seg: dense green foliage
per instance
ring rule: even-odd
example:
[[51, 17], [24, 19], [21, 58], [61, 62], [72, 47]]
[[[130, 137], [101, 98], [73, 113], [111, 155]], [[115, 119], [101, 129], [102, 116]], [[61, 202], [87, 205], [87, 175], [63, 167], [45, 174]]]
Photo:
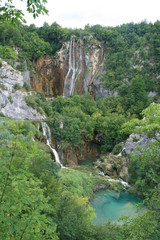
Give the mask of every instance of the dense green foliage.
[[[0, 239], [57, 239], [86, 240], [103, 240], [111, 239], [115, 240], [154, 239], [158, 240], [160, 236], [159, 227], [159, 215], [156, 213], [160, 206], [159, 196], [160, 192], [158, 181], [158, 177], [156, 179], [159, 150], [151, 148], [155, 158], [154, 164], [146, 155], [148, 150], [145, 151], [143, 156], [139, 162], [139, 170], [133, 174], [132, 181], [136, 181], [137, 189], [141, 180], [143, 182], [142, 189], [148, 190], [149, 201], [147, 201], [151, 210], [142, 216], [134, 220], [125, 220], [125, 224], [121, 226], [108, 223], [101, 226], [96, 226], [92, 225], [92, 221], [94, 214], [88, 203], [87, 196], [92, 195], [93, 186], [96, 181], [94, 177], [89, 174], [70, 169], [62, 169], [59, 171], [59, 167], [50, 159], [50, 155], [44, 152], [35, 141], [33, 143], [33, 137], [40, 140], [43, 135], [38, 131], [36, 127], [27, 121], [22, 122], [5, 119], [0, 120], [0, 204], [1, 208], [0, 219]], [[150, 166], [150, 172], [145, 176], [144, 165]], [[154, 177], [147, 182], [149, 176]], [[139, 180], [142, 173], [143, 179]], [[135, 157], [133, 163], [137, 160]]]
[[[89, 141], [98, 144], [102, 153], [114, 150], [118, 147], [119, 151], [121, 150], [120, 143], [126, 139], [133, 130], [129, 125], [130, 131], [126, 130], [125, 132], [125, 127], [124, 122], [128, 124], [128, 120], [132, 119], [133, 122], [137, 123], [138, 117], [141, 118], [140, 112], [148, 105], [150, 101], [145, 91], [141, 93], [136, 89], [140, 89], [138, 80], [138, 86], [135, 85], [131, 85], [130, 95], [128, 92], [128, 97], [117, 97], [111, 96], [107, 98], [100, 98], [95, 101], [89, 94], [81, 96], [76, 95], [72, 97], [68, 98], [64, 98], [60, 96], [56, 98], [52, 101], [46, 101], [46, 100], [43, 94], [39, 93], [31, 97], [31, 96], [26, 97], [26, 101], [28, 105], [36, 109], [42, 114], [46, 113], [48, 117], [48, 122], [50, 126], [57, 143], [65, 150], [69, 147], [74, 147], [74, 148], [83, 146], [83, 142]], [[137, 120], [133, 119], [137, 117]], [[134, 80], [137, 82], [137, 79]]]
[[[35, 127], [30, 123], [26, 121], [25, 122], [13, 121], [5, 119], [0, 121], [0, 181], [0, 204], [1, 208], [0, 219], [0, 239], [59, 239], [58, 234], [60, 239], [64, 239], [63, 236], [70, 236], [65, 239], [78, 239], [79, 234], [82, 239], [86, 239], [91, 230], [92, 216], [93, 214], [91, 208], [86, 208], [87, 200], [80, 196], [75, 196], [68, 190], [66, 190], [58, 179], [57, 173], [58, 169], [57, 165], [50, 159], [50, 155], [46, 154], [32, 139], [34, 137], [41, 139], [41, 135]], [[77, 227], [76, 231], [72, 227], [77, 221]], [[63, 226], [67, 223], [68, 233]], [[68, 213], [66, 216], [66, 210]]]
[[43, 155], [43, 160], [48, 161], [49, 157], [42, 152], [44, 151], [39, 151], [37, 145], [32, 143], [32, 136], [37, 133], [35, 127], [26, 122], [24, 124], [11, 121], [5, 121], [1, 120], [0, 129], [0, 139], [1, 145], [0, 162], [1, 166], [0, 175], [1, 180], [0, 183], [0, 199], [1, 211], [0, 230], [1, 228], [0, 237], [2, 239], [9, 239], [13, 238], [18, 239], [30, 238], [35, 239], [44, 239], [43, 236], [46, 232], [45, 240], [51, 237], [51, 239], [58, 239], [55, 234], [56, 224], [51, 221], [50, 217], [47, 217], [50, 206], [47, 197], [45, 197], [45, 189], [42, 188], [42, 181], [34, 176], [34, 174], [29, 170], [34, 161], [42, 159], [42, 153]]
[[39, 38], [38, 34], [35, 32], [31, 32], [27, 31], [27, 28], [20, 24], [19, 25], [18, 27], [14, 27], [9, 25], [1, 24], [0, 27], [0, 57], [8, 62], [12, 65], [14, 66], [15, 61], [20, 63], [16, 64], [18, 69], [19, 70], [23, 72], [27, 66], [27, 64], [29, 68], [31, 64], [31, 61], [40, 57], [44, 55], [45, 54], [50, 54], [51, 52], [51, 48], [50, 44]]
[[141, 120], [137, 118], [134, 118], [131, 120], [122, 125], [122, 129], [121, 132], [124, 136], [125, 134], [127, 135], [133, 133], [141, 134], [145, 134], [149, 136], [150, 137], [154, 136], [160, 129], [160, 105], [155, 103], [151, 103], [150, 106], [143, 110], [141, 114], [143, 117], [143, 119]]
[[[117, 100], [116, 98], [112, 97], [105, 99], [100, 99], [96, 102], [90, 95], [80, 96], [75, 96], [69, 98], [57, 97], [52, 103], [51, 108], [49, 114], [49, 122], [52, 131], [58, 144], [59, 144], [65, 149], [70, 146], [75, 147], [81, 146], [84, 141], [92, 141], [97, 143], [101, 145], [102, 152], [111, 151], [115, 144], [116, 144], [122, 140], [120, 134], [120, 127], [126, 120], [124, 113], [122, 115], [123, 109], [120, 102], [117, 107], [115, 104], [115, 109], [112, 109], [111, 102], [114, 104]], [[63, 123], [63, 128], [60, 127], [61, 123]]]
[[[136, 151], [131, 154], [130, 159], [129, 169], [130, 173], [130, 180], [135, 186], [135, 190], [142, 195], [150, 199], [154, 196], [152, 195], [159, 197], [159, 186], [160, 164], [160, 142], [159, 138], [160, 122], [160, 108], [159, 104], [152, 103], [149, 107], [142, 111], [143, 119], [141, 120], [137, 119], [133, 119], [123, 125], [122, 130], [123, 133], [134, 133], [146, 135], [151, 139], [150, 144], [148, 148], [140, 149], [140, 148]], [[158, 202], [156, 206], [160, 205]]]
[[86, 26], [86, 30], [93, 32], [97, 39], [103, 42], [107, 47], [106, 55], [105, 72], [104, 79], [107, 87], [111, 89], [117, 89], [118, 87], [119, 92], [122, 85], [126, 90], [130, 84], [131, 80], [136, 77], [137, 73], [141, 75], [141, 77], [144, 81], [148, 91], [155, 91], [159, 90], [158, 77], [160, 73], [160, 68], [159, 64], [160, 56], [160, 23], [158, 20], [155, 24], [143, 22], [139, 24], [130, 23], [115, 27], [103, 27], [99, 25], [91, 26]]
[[[160, 129], [160, 104], [150, 103], [159, 98], [151, 99], [147, 96], [150, 91], [160, 92], [159, 78], [160, 72], [160, 22], [158, 21], [154, 24], [143, 22], [139, 24], [127, 24], [114, 28], [110, 27], [92, 26], [87, 25], [84, 30], [73, 30], [60, 27], [56, 22], [49, 26], [46, 22], [43, 27], [38, 28], [34, 25], [24, 26], [18, 23], [17, 27], [9, 26], [4, 23], [0, 25], [0, 57], [13, 65], [18, 62], [17, 68], [22, 71], [31, 66], [33, 61], [46, 54], [53, 56], [59, 50], [64, 42], [70, 39], [71, 33], [79, 37], [91, 34], [104, 44], [107, 49], [105, 59], [104, 74], [103, 78], [106, 85], [112, 92], [117, 91], [119, 95], [106, 98], [100, 98], [95, 101], [90, 95], [80, 96], [75, 96], [68, 98], [58, 97], [49, 102], [42, 93], [26, 97], [27, 104], [40, 112], [47, 115], [47, 122], [51, 128], [56, 144], [61, 146], [62, 150], [81, 148], [85, 142], [91, 142], [99, 145], [102, 153], [107, 153], [113, 150], [117, 154], [121, 149], [122, 143], [131, 133], [146, 134], [152, 138]], [[155, 141], [146, 149], [139, 149], [129, 157], [129, 164], [130, 182], [133, 186], [136, 193], [144, 197], [145, 202], [149, 209], [147, 213], [133, 220], [126, 219], [123, 226], [107, 223], [102, 226], [93, 226], [92, 221], [94, 215], [87, 198], [92, 196], [97, 179], [87, 172], [71, 169], [60, 169], [52, 160], [47, 147], [42, 143], [44, 139], [35, 126], [27, 121], [22, 122], [5, 119], [0, 119], [0, 230], [0, 239], [22, 239], [99, 240], [103, 239], [124, 240], [160, 240], [160, 219], [158, 214], [160, 210], [160, 187], [159, 183], [160, 169], [160, 141]], [[15, 85], [14, 90], [19, 89], [19, 86]], [[26, 84], [25, 89], [30, 90]]]

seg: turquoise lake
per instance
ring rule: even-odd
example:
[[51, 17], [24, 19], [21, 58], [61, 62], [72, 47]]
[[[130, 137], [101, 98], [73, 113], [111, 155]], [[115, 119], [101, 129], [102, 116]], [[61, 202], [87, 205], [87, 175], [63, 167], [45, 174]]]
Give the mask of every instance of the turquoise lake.
[[142, 199], [139, 198], [125, 191], [120, 193], [121, 194], [114, 192], [105, 190], [101, 190], [96, 193], [94, 198], [91, 203], [91, 206], [95, 209], [96, 217], [93, 221], [94, 224], [102, 224], [104, 223], [108, 220], [112, 222], [117, 222], [120, 217], [124, 216], [131, 217], [131, 218], [136, 217], [146, 211], [146, 208], [141, 206], [137, 207], [137, 204], [142, 202]]

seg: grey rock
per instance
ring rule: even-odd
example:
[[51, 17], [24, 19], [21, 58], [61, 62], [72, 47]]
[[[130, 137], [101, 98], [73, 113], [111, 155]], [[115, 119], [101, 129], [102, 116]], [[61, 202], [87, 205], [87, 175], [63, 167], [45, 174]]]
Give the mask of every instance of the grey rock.
[[44, 119], [44, 116], [42, 116], [34, 109], [33, 109], [27, 105], [25, 101], [25, 97], [30, 93], [20, 91], [20, 90], [15, 91], [14, 86], [16, 84], [17, 84], [21, 87], [23, 86], [24, 82], [24, 78], [20, 72], [15, 70], [9, 65], [5, 62], [2, 62], [2, 66], [0, 69], [0, 111], [4, 116], [23, 120], [23, 119], [38, 120]]
[[156, 96], [158, 94], [155, 92], [150, 91], [148, 95], [151, 99], [152, 98]]
[[23, 81], [27, 83], [28, 84], [30, 84], [30, 71], [26, 70], [24, 73], [23, 77]]
[[158, 132], [156, 132], [154, 136], [151, 138], [148, 136], [143, 134], [141, 135], [133, 133], [130, 135], [125, 144], [123, 150], [127, 155], [131, 154], [131, 153], [139, 148], [140, 148], [144, 149], [149, 147], [149, 145], [151, 142], [155, 142], [156, 140], [160, 139], [160, 133]]
[[97, 184], [95, 188], [96, 192], [97, 191], [101, 189], [105, 189], [106, 187], [106, 185], [102, 183], [98, 184]]

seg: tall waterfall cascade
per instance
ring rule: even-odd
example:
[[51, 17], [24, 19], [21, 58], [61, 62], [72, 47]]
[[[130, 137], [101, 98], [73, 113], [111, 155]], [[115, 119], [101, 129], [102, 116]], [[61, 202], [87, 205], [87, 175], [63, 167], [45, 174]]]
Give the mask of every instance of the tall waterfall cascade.
[[95, 99], [102, 96], [107, 97], [111, 93], [108, 88], [104, 85], [103, 77], [105, 69], [104, 67], [106, 52], [106, 48], [104, 43], [98, 41], [95, 37], [91, 35], [83, 36], [78, 36], [72, 35], [69, 41], [64, 42], [60, 50], [56, 52], [56, 55], [52, 58], [48, 56], [45, 56], [36, 60], [34, 64], [35, 73], [31, 81], [33, 88], [36, 92], [43, 92], [48, 97], [54, 97], [60, 95], [64, 97], [69, 97], [75, 94], [80, 95], [87, 93], [91, 94]]
[[79, 42], [76, 42], [74, 36], [72, 36], [69, 45], [69, 62], [67, 75], [66, 75], [64, 83], [63, 95], [64, 97], [71, 96], [75, 93], [74, 92], [75, 84], [77, 80], [81, 73], [82, 69], [82, 44], [80, 39]]
[[58, 153], [57, 152], [54, 148], [51, 147], [51, 132], [49, 127], [46, 122], [42, 122], [42, 126], [43, 136], [46, 138], [47, 144], [52, 151], [55, 157], [56, 162], [59, 164], [60, 164], [61, 168], [64, 168], [63, 164], [61, 164]]

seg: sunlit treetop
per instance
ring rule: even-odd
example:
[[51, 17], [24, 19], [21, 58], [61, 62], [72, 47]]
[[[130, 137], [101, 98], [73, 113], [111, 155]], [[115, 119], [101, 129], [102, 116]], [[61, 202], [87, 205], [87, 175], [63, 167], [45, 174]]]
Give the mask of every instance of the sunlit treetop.
[[[26, 22], [24, 18], [24, 14], [23, 14], [22, 10], [17, 9], [14, 5], [12, 0], [7, 0], [3, 2], [0, 0], [0, 23], [16, 24], [20, 21], [24, 23]], [[34, 18], [38, 17], [41, 14], [48, 14], [48, 10], [46, 9], [45, 5], [47, 2], [47, 0], [20, 0], [18, 1], [23, 1], [26, 6], [27, 11], [32, 14]]]

